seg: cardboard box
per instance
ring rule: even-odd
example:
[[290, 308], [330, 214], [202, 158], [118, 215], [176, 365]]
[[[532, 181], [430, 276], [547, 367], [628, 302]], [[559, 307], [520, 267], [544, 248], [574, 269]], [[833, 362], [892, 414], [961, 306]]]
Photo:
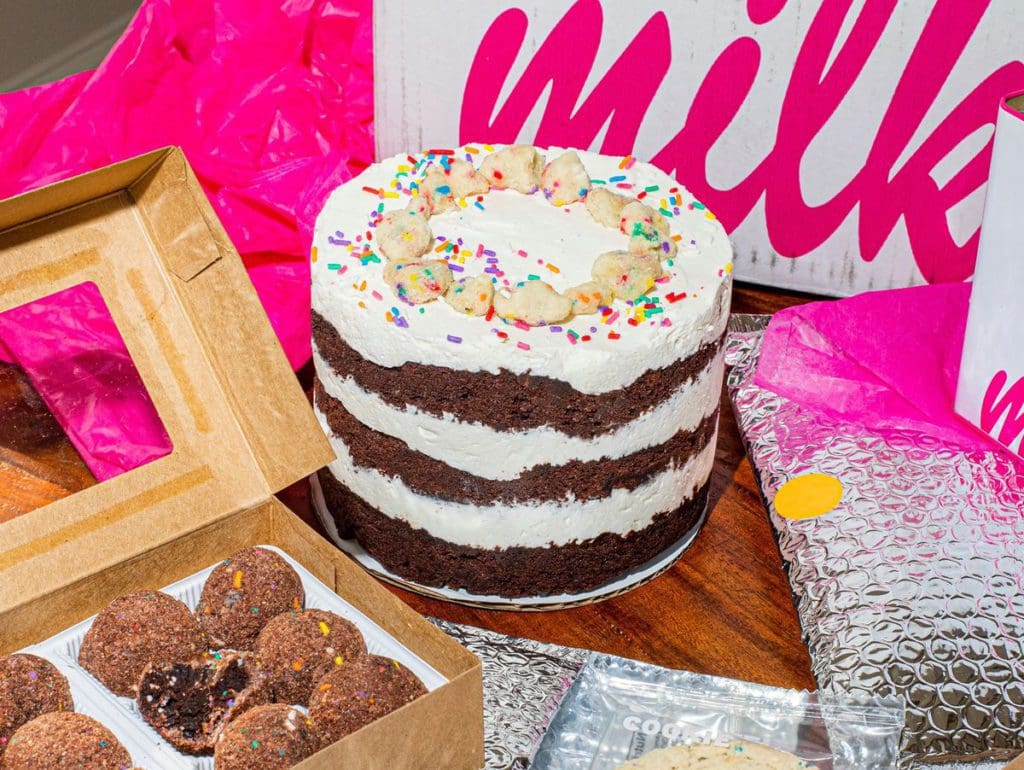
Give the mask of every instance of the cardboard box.
[[723, 222], [735, 242], [737, 279], [832, 294], [969, 278], [973, 271], [995, 105], [1004, 94], [1024, 88], [1018, 29], [1024, 24], [1024, 4], [1010, 1], [870, 3], [793, 0], [745, 2], [639, 0], [627, 3], [480, 0], [438, 7], [418, 0], [376, 2], [374, 22], [377, 155], [382, 156], [470, 142], [518, 142], [579, 147], [648, 160], [678, 176]]
[[93, 614], [130, 589], [160, 587], [191, 574], [248, 545], [264, 543], [280, 547], [450, 680], [447, 684], [301, 763], [301, 768], [479, 768], [483, 763], [482, 674], [478, 659], [419, 616], [288, 511], [273, 494], [332, 460], [332, 452], [281, 350], [240, 261], [180, 150], [158, 151], [0, 203], [0, 312], [88, 280], [98, 286], [175, 447], [170, 455], [0, 525], [0, 653], [36, 643]]
[[1024, 319], [1024, 305], [1021, 300], [1024, 283], [1024, 242], [1022, 238], [1021, 203], [1024, 198], [1024, 94], [1018, 94], [1003, 101], [999, 111], [975, 277], [973, 283], [956, 398], [956, 411], [1011, 450], [1024, 455]]

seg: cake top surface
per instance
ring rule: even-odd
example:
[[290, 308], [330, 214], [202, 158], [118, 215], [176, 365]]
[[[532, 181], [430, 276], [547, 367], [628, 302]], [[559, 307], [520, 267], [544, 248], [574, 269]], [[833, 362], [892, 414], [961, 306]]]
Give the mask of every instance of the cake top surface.
[[[432, 167], [448, 168], [454, 160], [467, 160], [476, 167], [502, 146], [468, 145], [454, 149], [393, 157], [373, 165], [332, 193], [317, 220], [312, 253], [313, 307], [337, 328], [343, 339], [363, 357], [381, 366], [394, 367], [411, 362], [474, 371], [530, 373], [564, 381], [580, 392], [598, 393], [625, 387], [647, 370], [665, 367], [717, 339], [723, 331], [728, 307], [733, 253], [727, 235], [713, 214], [678, 182], [654, 166], [636, 160], [577, 151], [593, 191], [603, 189], [642, 202], [658, 212], [674, 244], [672, 257], [661, 259], [662, 275], [636, 299], [607, 301], [594, 310], [542, 326], [494, 313], [468, 315], [442, 299], [411, 305], [387, 278], [388, 256], [380, 250], [381, 218], [415, 204]], [[531, 281], [543, 281], [562, 294], [591, 281], [596, 259], [607, 252], [625, 253], [631, 238], [615, 227], [602, 226], [582, 200], [555, 206], [543, 189], [530, 194], [492, 187], [489, 191], [455, 199], [450, 208], [429, 216], [430, 248], [419, 260], [445, 260], [454, 281], [486, 275], [499, 297]], [[567, 152], [560, 148], [539, 149], [549, 163]]]

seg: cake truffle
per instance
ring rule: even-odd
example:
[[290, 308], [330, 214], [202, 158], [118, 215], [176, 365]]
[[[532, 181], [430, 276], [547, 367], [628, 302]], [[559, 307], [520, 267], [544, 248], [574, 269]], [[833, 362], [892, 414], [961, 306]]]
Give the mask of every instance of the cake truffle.
[[0, 763], [2, 770], [127, 770], [133, 766], [128, 752], [107, 728], [95, 720], [82, 714], [67, 712], [51, 712], [40, 716], [19, 728], [12, 737]]
[[265, 548], [252, 547], [239, 551], [218, 565], [207, 578], [196, 611], [196, 616], [200, 626], [209, 638], [213, 647], [248, 651], [253, 649], [260, 631], [274, 616], [290, 610], [302, 610], [305, 600], [304, 589], [299, 575], [281, 556]]
[[109, 689], [119, 696], [135, 697], [140, 676], [148, 664], [166, 665], [199, 657], [208, 649], [205, 637], [189, 609], [180, 601], [158, 591], [137, 591], [116, 599], [98, 615], [85, 636], [78, 658], [79, 663]]
[[214, 760], [216, 770], [251, 770], [256, 767], [265, 770], [273, 770], [292, 767], [318, 751], [318, 744], [309, 719], [298, 710], [282, 703], [255, 707], [225, 725], [216, 738]]
[[312, 609], [301, 612], [291, 612], [276, 616], [265, 626], [257, 641], [257, 665], [270, 676], [274, 700], [281, 703], [306, 704], [316, 683], [333, 668], [349, 662], [366, 651], [365, 641], [356, 626], [338, 615], [327, 611]]
[[140, 678], [137, 702], [141, 715], [160, 735], [179, 751], [195, 755], [213, 753], [215, 738], [221, 726], [252, 707], [270, 702], [270, 692], [265, 675], [257, 670], [250, 655], [226, 651], [217, 653], [208, 658], [162, 666], [149, 664]]
[[378, 655], [366, 654], [347, 664], [335, 668], [320, 680], [313, 691], [309, 705], [309, 714], [321, 745], [326, 746], [401, 707], [427, 692], [421, 681], [408, 669], [395, 660]]
[[45, 659], [31, 654], [17, 653], [0, 657], [0, 756], [14, 733], [19, 727], [45, 713], [67, 711], [74, 711], [72, 696], [67, 679], [54, 665]]

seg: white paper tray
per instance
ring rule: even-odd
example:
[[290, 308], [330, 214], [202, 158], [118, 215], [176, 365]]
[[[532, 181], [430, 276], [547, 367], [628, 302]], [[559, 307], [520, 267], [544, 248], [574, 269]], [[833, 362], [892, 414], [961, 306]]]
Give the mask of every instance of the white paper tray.
[[[174, 769], [213, 770], [213, 757], [194, 757], [180, 753], [158, 735], [139, 714], [134, 700], [114, 695], [77, 663], [78, 653], [85, 635], [94, 620], [94, 616], [40, 643], [21, 650], [48, 659], [63, 673], [69, 681], [77, 712], [93, 717], [109, 728], [130, 753], [136, 766], [150, 770]], [[431, 692], [447, 682], [445, 677], [387, 633], [368, 617], [336, 594], [286, 553], [274, 546], [259, 546], [277, 553], [293, 567], [301, 578], [306, 593], [306, 608], [328, 610], [354, 623], [363, 635], [369, 652], [396, 660], [413, 672]], [[207, 577], [217, 565], [216, 564], [160, 590], [182, 601], [194, 612]]]

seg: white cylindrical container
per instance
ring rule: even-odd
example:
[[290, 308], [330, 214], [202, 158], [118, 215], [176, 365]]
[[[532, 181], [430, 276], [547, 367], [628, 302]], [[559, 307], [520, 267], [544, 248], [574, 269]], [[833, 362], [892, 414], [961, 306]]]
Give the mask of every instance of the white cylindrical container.
[[988, 186], [956, 397], [956, 412], [1020, 455], [1024, 436], [1024, 92], [1009, 96], [1001, 102], [996, 127]]

